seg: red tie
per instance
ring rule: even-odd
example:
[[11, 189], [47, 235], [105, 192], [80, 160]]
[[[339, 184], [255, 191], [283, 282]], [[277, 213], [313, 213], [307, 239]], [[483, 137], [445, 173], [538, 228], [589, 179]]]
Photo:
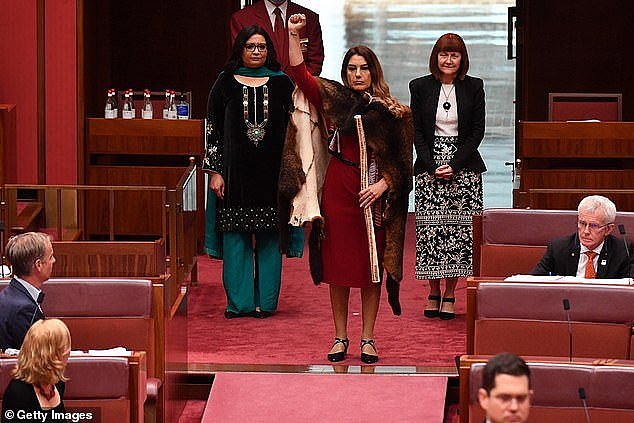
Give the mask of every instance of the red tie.
[[585, 267], [585, 273], [584, 277], [588, 279], [592, 279], [596, 278], [596, 271], [594, 267], [594, 259], [597, 254], [596, 252], [592, 251], [586, 251], [585, 253], [587, 256], [588, 260]]
[[287, 36], [285, 33], [284, 25], [282, 17], [282, 13], [279, 7], [275, 7], [274, 12], [275, 16], [274, 29], [275, 47], [279, 62], [281, 63], [283, 67], [287, 64], [288, 60], [288, 51]]

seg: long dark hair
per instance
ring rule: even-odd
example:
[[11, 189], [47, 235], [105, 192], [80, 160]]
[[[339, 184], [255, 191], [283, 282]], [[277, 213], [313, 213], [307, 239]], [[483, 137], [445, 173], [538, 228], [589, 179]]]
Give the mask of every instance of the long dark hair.
[[257, 25], [254, 25], [243, 28], [237, 35], [233, 45], [233, 49], [230, 57], [224, 68], [225, 72], [234, 73], [239, 67], [244, 66], [242, 58], [244, 47], [247, 42], [252, 36], [257, 34], [262, 35], [265, 39], [267, 47], [267, 57], [264, 65], [270, 69], [275, 71], [280, 70], [281, 66], [277, 59], [277, 55], [271, 39], [268, 33], [261, 27]]

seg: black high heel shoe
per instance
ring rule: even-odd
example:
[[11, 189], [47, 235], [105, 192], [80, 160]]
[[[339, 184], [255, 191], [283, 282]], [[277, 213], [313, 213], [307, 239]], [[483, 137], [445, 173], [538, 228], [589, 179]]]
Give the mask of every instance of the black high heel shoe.
[[[451, 320], [455, 318], [455, 312], [453, 312], [439, 311], [439, 316], [441, 320]], [[448, 303], [455, 303], [455, 298], [453, 298], [443, 297], [442, 299], [443, 303], [447, 302]]]
[[440, 295], [429, 295], [427, 300], [433, 301], [437, 301], [438, 303], [438, 308], [436, 309], [425, 309], [424, 312], [424, 316], [428, 318], [435, 318], [439, 316], [440, 314], [439, 312], [441, 304], [441, 299]]
[[333, 348], [336, 344], [340, 343], [344, 345], [344, 349], [345, 350], [334, 353], [328, 353], [328, 360], [331, 362], [338, 362], [344, 360], [347, 353], [348, 348], [349, 344], [349, 340], [346, 338], [338, 338], [336, 337], [334, 342], [333, 344]]
[[373, 339], [362, 339], [361, 342], [361, 361], [366, 364], [372, 364], [377, 362], [379, 358], [378, 355], [374, 354], [368, 354], [363, 352], [363, 348], [365, 345], [369, 345], [373, 348], [376, 353], [377, 351]]

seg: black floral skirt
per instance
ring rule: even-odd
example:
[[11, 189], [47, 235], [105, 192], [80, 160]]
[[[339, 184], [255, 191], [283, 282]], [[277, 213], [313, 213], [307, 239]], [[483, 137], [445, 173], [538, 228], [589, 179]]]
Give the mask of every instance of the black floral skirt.
[[[467, 276], [472, 274], [472, 216], [482, 212], [483, 204], [482, 178], [480, 173], [466, 170], [458, 171], [450, 180], [439, 179], [427, 173], [417, 175], [415, 185], [416, 249], [416, 259], [415, 278], [420, 279], [432, 279]], [[434, 148], [434, 158], [438, 165], [448, 164], [457, 149], [457, 137], [435, 137]]]

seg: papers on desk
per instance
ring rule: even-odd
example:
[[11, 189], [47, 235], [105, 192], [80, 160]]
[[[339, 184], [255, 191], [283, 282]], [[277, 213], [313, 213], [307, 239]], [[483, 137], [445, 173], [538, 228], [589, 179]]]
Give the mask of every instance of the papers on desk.
[[546, 276], [524, 275], [514, 275], [504, 279], [504, 281], [513, 282], [551, 282], [574, 283], [599, 284], [602, 285], [632, 285], [633, 282], [632, 278], [609, 279], [589, 279], [573, 276]]
[[100, 350], [89, 350], [87, 354], [94, 356], [131, 356], [132, 352], [123, 347], [115, 347], [115, 348]]

